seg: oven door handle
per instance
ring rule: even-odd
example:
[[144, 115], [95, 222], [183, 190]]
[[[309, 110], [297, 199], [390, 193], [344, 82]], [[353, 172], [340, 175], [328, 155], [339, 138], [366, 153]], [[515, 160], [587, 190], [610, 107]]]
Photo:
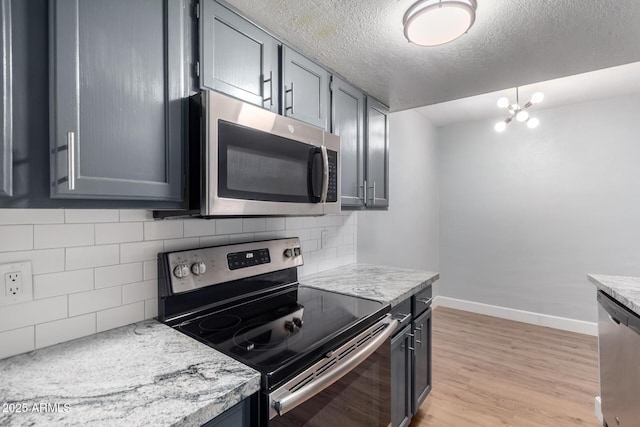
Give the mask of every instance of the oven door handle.
[[389, 319], [385, 320], [389, 325], [385, 330], [374, 338], [362, 348], [345, 359], [341, 360], [339, 365], [332, 369], [326, 371], [323, 376], [302, 387], [293, 393], [289, 393], [273, 402], [273, 407], [280, 417], [306, 401], [310, 399], [346, 375], [372, 354], [387, 341], [397, 328], [399, 322], [395, 319]]

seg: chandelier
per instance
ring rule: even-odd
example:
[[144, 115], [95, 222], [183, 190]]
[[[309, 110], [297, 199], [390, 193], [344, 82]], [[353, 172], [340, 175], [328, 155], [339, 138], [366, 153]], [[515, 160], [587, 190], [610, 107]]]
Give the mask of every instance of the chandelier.
[[539, 124], [539, 119], [530, 116], [529, 112], [526, 110], [533, 105], [541, 102], [544, 98], [544, 94], [541, 92], [535, 92], [529, 101], [523, 105], [520, 105], [519, 100], [519, 92], [516, 86], [516, 102], [512, 105], [507, 97], [501, 97], [497, 102], [497, 106], [500, 108], [507, 108], [509, 116], [506, 119], [495, 124], [494, 129], [498, 132], [503, 132], [507, 126], [514, 118], [520, 122], [525, 122], [529, 128], [536, 128]]

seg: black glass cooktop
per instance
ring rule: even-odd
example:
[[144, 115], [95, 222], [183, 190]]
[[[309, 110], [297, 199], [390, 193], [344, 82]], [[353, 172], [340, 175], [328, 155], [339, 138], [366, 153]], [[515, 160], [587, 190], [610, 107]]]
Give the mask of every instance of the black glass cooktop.
[[294, 286], [279, 292], [186, 321], [176, 327], [183, 332], [238, 360], [262, 373], [264, 388], [269, 389], [274, 388], [285, 379], [375, 322], [389, 310], [389, 306], [379, 302], [301, 286]]

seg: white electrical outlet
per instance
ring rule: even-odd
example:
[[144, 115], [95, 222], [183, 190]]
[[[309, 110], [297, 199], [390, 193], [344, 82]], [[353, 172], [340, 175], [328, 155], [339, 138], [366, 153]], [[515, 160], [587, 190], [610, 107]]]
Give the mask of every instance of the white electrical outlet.
[[0, 306], [29, 301], [33, 300], [33, 293], [32, 270], [30, 261], [23, 261], [21, 262], [16, 262], [0, 265], [0, 280], [4, 280], [4, 286], [0, 287]]

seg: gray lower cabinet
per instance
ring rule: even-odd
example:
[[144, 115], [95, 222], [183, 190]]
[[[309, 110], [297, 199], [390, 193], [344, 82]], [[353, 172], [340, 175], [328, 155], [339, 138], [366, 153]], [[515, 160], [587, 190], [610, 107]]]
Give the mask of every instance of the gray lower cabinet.
[[50, 100], [51, 198], [114, 199], [180, 201], [182, 195], [182, 124], [186, 98], [184, 70], [184, 10], [182, 0], [50, 0]]
[[278, 112], [279, 107], [278, 96], [279, 81], [278, 64], [278, 42], [267, 33], [213, 0], [202, 0], [200, 4], [200, 78], [201, 87], [216, 90], [253, 104]]
[[374, 99], [367, 97], [366, 121], [367, 126], [366, 149], [366, 179], [365, 184], [367, 188], [366, 195], [366, 206], [374, 208], [387, 208], [389, 205], [389, 187], [388, 189], [389, 170], [388, 108]]
[[341, 150], [341, 207], [364, 207], [364, 110], [365, 98], [364, 93], [333, 75], [331, 85], [332, 123], [331, 132], [340, 136]]
[[430, 391], [432, 382], [431, 373], [431, 329], [432, 309], [428, 308], [425, 312], [416, 317], [414, 321], [414, 365], [413, 388], [412, 396], [413, 396], [412, 408], [414, 415], [426, 398]]
[[282, 46], [282, 90], [281, 94], [282, 100], [282, 114], [329, 131], [329, 74], [324, 68], [293, 50], [287, 46]]
[[257, 395], [254, 395], [243, 400], [213, 419], [202, 425], [202, 427], [256, 427], [258, 423], [257, 418], [258, 407], [257, 406]]
[[412, 382], [412, 354], [410, 350], [411, 340], [410, 334], [411, 328], [407, 326], [394, 336], [391, 342], [391, 411], [392, 427], [404, 427], [408, 425], [411, 420], [412, 412], [411, 386]]
[[12, 196], [13, 189], [12, 182], [12, 148], [12, 83], [11, 78], [12, 72], [11, 61], [12, 57], [11, 52], [11, 0], [0, 0], [0, 22], [1, 26], [0, 35], [0, 47], [2, 54], [0, 61], [0, 106], [0, 197], [7, 196]]

